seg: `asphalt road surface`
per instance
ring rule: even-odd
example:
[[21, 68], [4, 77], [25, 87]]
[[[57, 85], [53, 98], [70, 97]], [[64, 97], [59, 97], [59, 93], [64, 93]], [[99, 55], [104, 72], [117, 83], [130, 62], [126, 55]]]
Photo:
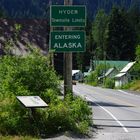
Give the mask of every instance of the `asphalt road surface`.
[[78, 84], [73, 86], [73, 90], [75, 94], [84, 98], [89, 102], [93, 110], [93, 117], [94, 123], [97, 127], [97, 128], [93, 135], [95, 140], [140, 140], [140, 93], [139, 95], [135, 93], [126, 91], [118, 90], [107, 89], [96, 87], [94, 87], [82, 84]]

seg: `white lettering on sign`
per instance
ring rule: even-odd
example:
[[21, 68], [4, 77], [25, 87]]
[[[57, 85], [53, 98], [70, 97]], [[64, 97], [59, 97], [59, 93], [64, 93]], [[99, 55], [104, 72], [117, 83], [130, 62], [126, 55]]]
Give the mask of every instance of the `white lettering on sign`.
[[70, 39], [77, 39], [75, 40], [80, 39], [80, 35], [55, 35], [55, 39], [57, 40], [60, 39], [58, 40], [63, 39], [67, 39], [65, 40]]
[[70, 15], [78, 14], [78, 10], [59, 10], [59, 14], [69, 14], [67, 15], [72, 14]]
[[70, 20], [66, 18], [64, 19], [58, 19], [52, 18], [52, 20], [51, 18], [52, 22], [70, 22]]
[[82, 47], [81, 43], [66, 43], [62, 44], [60, 43], [55, 43], [54, 46], [54, 48], [82, 48]]
[[79, 23], [83, 22], [84, 24], [85, 20], [86, 19], [76, 19], [72, 18], [72, 22], [74, 23], [77, 22], [75, 23]]

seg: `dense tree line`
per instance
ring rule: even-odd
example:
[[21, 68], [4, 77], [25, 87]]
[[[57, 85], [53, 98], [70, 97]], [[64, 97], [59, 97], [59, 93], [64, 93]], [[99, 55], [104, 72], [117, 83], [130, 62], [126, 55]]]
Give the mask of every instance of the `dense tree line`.
[[[122, 0], [118, 1], [112, 0], [106, 0], [103, 2], [99, 0], [97, 5], [97, 1], [91, 1], [90, 5], [88, 0], [86, 3], [84, 0], [80, 2], [87, 5], [88, 9], [88, 16], [90, 15], [89, 12], [92, 12], [92, 15], [94, 18], [93, 20], [91, 16], [87, 21], [86, 34], [87, 32], [86, 48], [86, 52], [82, 53], [74, 54], [73, 57], [73, 68], [76, 69], [80, 69], [85, 72], [85, 66], [89, 66], [90, 62], [90, 59], [103, 60], [103, 59], [112, 60], [130, 60], [130, 61], [135, 59], [135, 49], [138, 44], [140, 44], [140, 6], [139, 8], [140, 3], [139, 0], [132, 1]], [[36, 0], [32, 0], [32, 3], [28, 2], [29, 5], [33, 5], [34, 9], [38, 7], [42, 7], [47, 10], [46, 6], [48, 6], [48, 1], [45, 5], [46, 0], [43, 0], [44, 4], [39, 2], [39, 5]], [[4, 10], [6, 1], [2, 0], [0, 3], [0, 17], [5, 17], [6, 14]], [[116, 5], [120, 5], [120, 7], [113, 7], [111, 11], [110, 10], [113, 4]], [[62, 60], [62, 64], [63, 63], [62, 56], [60, 59], [59, 57], [56, 59]], [[37, 12], [38, 13], [42, 11], [42, 9]], [[25, 4], [24, 4], [22, 8], [20, 9], [21, 11], [24, 6]], [[26, 3], [27, 1], [22, 2]], [[95, 11], [95, 7], [96, 5], [96, 9]], [[93, 15], [94, 12], [95, 15]], [[53, 1], [56, 2], [58, 1]]]
[[[83, 56], [82, 61], [83, 67], [86, 66], [84, 61], [87, 61], [87, 58], [85, 54], [91, 55], [87, 57], [90, 59], [103, 60], [125, 60], [134, 61], [136, 57], [135, 53], [136, 49], [136, 48], [140, 43], [140, 10], [139, 5], [135, 4], [128, 10], [127, 10], [121, 7], [113, 7], [109, 14], [108, 14], [102, 9], [98, 10], [94, 20], [93, 21], [89, 21], [87, 29], [87, 50], [84, 54], [80, 54]], [[79, 62], [82, 60], [77, 57], [77, 62]]]

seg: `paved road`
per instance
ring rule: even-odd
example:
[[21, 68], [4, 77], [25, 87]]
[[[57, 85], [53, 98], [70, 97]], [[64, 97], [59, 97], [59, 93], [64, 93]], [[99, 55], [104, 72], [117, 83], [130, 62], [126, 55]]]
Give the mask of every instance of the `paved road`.
[[128, 92], [120, 90], [117, 90], [105, 89], [97, 87], [93, 87], [86, 85], [80, 84], [78, 84], [73, 87], [74, 92], [78, 95], [83, 97], [90, 102], [91, 106], [93, 109], [93, 114], [94, 124], [96, 124], [98, 128], [96, 134], [94, 131], [94, 138], [92, 139], [99, 140], [140, 140], [140, 96], [135, 94], [132, 94]]

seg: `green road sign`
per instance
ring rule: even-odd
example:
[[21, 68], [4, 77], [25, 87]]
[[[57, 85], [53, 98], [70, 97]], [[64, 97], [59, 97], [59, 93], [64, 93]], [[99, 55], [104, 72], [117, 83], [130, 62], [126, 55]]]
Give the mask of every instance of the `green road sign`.
[[50, 25], [53, 26], [76, 26], [74, 27], [79, 26], [77, 27], [82, 26], [80, 27], [85, 26], [86, 26], [86, 7], [84, 6], [72, 6], [56, 5], [52, 5], [50, 9], [51, 9], [50, 14]]
[[57, 52], [84, 52], [85, 50], [85, 32], [83, 31], [52, 31], [50, 34], [50, 51]]

